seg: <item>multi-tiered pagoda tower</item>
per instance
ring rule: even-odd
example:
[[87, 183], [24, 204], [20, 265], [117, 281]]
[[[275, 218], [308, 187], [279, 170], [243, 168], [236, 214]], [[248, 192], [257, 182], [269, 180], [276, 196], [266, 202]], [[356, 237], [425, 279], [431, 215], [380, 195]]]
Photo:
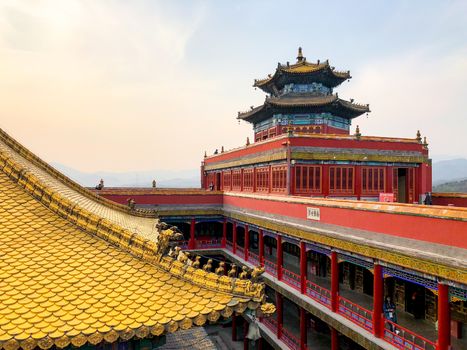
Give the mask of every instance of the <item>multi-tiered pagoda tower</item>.
[[351, 77], [349, 72], [337, 72], [327, 61], [312, 63], [308, 62], [299, 48], [296, 64], [279, 64], [274, 74], [263, 80], [255, 80], [254, 86], [260, 88], [268, 94], [263, 105], [253, 108], [249, 112], [239, 113], [237, 118], [253, 124], [255, 141], [251, 145], [248, 139], [244, 147], [226, 151], [221, 146], [221, 152], [205, 158], [202, 164], [202, 188], [228, 191], [254, 192], [364, 200], [391, 200], [407, 203], [418, 202], [426, 192], [431, 191], [431, 165], [426, 144], [418, 132], [416, 139], [363, 136], [357, 126], [355, 134], [349, 132], [352, 119], [370, 111], [368, 106], [340, 99], [334, 89]]
[[328, 61], [312, 63], [308, 62], [299, 47], [297, 59], [297, 63], [290, 65], [288, 61], [285, 65], [279, 63], [275, 73], [267, 78], [260, 80], [255, 80], [254, 87], [258, 87], [268, 94], [264, 104], [238, 115], [238, 119], [244, 120], [254, 125], [255, 141], [261, 141], [284, 133], [288, 130], [301, 133], [342, 134], [349, 134], [349, 130], [352, 119], [364, 113], [369, 112], [369, 106], [358, 104], [340, 99], [333, 90], [346, 80], [351, 78], [349, 71], [345, 72], [336, 71], [334, 67], [330, 66]]

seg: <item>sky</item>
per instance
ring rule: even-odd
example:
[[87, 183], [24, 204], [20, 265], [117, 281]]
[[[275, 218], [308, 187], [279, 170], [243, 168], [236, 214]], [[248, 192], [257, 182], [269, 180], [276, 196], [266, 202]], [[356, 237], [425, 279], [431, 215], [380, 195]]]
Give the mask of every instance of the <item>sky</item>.
[[407, 1], [245, 1], [224, 1], [0, 0], [0, 127], [47, 161], [66, 165], [81, 171], [144, 171], [156, 169], [193, 169], [198, 168], [206, 150], [210, 154], [222, 146], [228, 149], [244, 145], [247, 136], [252, 137], [252, 125], [235, 120], [238, 112], [263, 103], [266, 94], [251, 87], [255, 78], [263, 78], [274, 72], [278, 62], [294, 62], [299, 45], [309, 61], [328, 59], [337, 70], [350, 70], [352, 79], [335, 90], [342, 98], [370, 104], [371, 114], [354, 119], [352, 130], [359, 124], [362, 135], [415, 137], [418, 128], [427, 139], [431, 154], [438, 158], [467, 157], [467, 1]]

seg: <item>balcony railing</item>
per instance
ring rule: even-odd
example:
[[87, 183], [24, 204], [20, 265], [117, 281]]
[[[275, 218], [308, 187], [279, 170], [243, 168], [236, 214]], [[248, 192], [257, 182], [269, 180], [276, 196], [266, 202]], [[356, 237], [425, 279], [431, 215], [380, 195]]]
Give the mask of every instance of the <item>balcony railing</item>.
[[255, 253], [251, 251], [249, 251], [248, 254], [248, 258], [249, 262], [253, 264], [254, 265], [260, 265], [259, 257], [260, 256]]
[[188, 247], [188, 243], [189, 241], [187, 240], [183, 240], [185, 241], [180, 241], [180, 242], [179, 246], [183, 249], [187, 249]]
[[282, 270], [282, 279], [285, 283], [294, 288], [298, 290], [302, 289], [301, 288], [301, 285], [300, 276], [284, 268]]
[[300, 339], [294, 335], [289, 331], [285, 328], [283, 326], [282, 331], [282, 335], [281, 340], [285, 343], [286, 343], [289, 348], [293, 350], [297, 350], [300, 349]]
[[209, 240], [200, 240], [196, 242], [196, 247], [201, 249], [212, 248], [220, 248], [222, 245], [222, 240], [220, 239], [213, 239]]
[[314, 283], [308, 280], [306, 282], [306, 295], [317, 301], [325, 306], [329, 308], [331, 307], [331, 291]]
[[266, 259], [264, 261], [265, 271], [270, 274], [276, 277], [277, 277], [277, 264]]
[[226, 240], [226, 246], [227, 250], [234, 252], [233, 251], [233, 243], [230, 241]]
[[262, 318], [261, 321], [263, 324], [275, 334], [277, 333], [277, 320], [273, 319], [275, 318], [267, 317], [269, 318]]
[[238, 245], [236, 247], [236, 255], [241, 256], [239, 257], [244, 258], [245, 254], [244, 256], [244, 248]]
[[405, 328], [386, 319], [384, 319], [384, 339], [395, 346], [400, 349], [409, 350], [436, 350], [436, 344], [429, 340], [412, 332]]
[[368, 330], [372, 330], [373, 326], [372, 321], [372, 312], [340, 296], [338, 298], [339, 304], [338, 313], [345, 317], [351, 321], [359, 325]]

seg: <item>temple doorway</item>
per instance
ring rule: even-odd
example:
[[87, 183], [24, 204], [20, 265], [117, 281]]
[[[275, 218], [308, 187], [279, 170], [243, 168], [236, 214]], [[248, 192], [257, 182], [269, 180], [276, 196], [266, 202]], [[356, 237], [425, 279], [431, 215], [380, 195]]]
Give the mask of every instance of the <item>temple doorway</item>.
[[407, 169], [405, 168], [398, 168], [397, 173], [397, 189], [398, 187], [397, 196], [397, 202], [402, 203], [407, 203], [407, 190], [406, 192], [407, 184]]

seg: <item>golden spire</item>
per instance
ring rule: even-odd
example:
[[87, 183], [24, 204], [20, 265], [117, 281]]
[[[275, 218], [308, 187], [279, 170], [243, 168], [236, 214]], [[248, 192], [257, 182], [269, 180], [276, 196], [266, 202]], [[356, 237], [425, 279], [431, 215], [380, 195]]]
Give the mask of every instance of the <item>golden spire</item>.
[[299, 46], [298, 51], [297, 62], [302, 62], [304, 59], [302, 52], [302, 48], [300, 47]]
[[358, 139], [360, 139], [361, 135], [359, 125], [356, 126], [355, 137]]

